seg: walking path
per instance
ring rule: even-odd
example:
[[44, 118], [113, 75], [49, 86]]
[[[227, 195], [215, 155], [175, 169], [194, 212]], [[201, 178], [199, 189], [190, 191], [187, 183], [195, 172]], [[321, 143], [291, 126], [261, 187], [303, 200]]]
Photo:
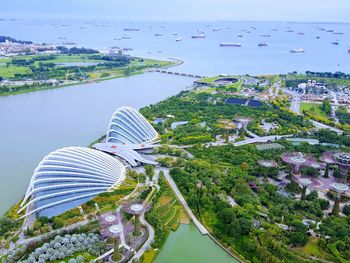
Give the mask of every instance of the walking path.
[[330, 126], [314, 120], [310, 120], [314, 125], [317, 129], [328, 129], [335, 132], [340, 135], [341, 134], [343, 133], [343, 130]]
[[300, 109], [301, 99], [301, 95], [298, 93], [294, 91], [289, 90], [285, 88], [282, 88], [283, 92], [293, 97], [292, 98], [290, 109], [292, 111], [299, 115], [301, 114]]
[[271, 141], [274, 141], [283, 138], [290, 137], [294, 136], [291, 134], [289, 135], [275, 135], [259, 137], [252, 138], [237, 142], [233, 143], [233, 146], [239, 146], [256, 143], [263, 143]]
[[149, 235], [146, 241], [142, 246], [136, 253], [128, 262], [133, 262], [133, 261], [138, 259], [143, 255], [145, 251], [149, 249], [153, 240], [154, 240], [155, 232], [152, 226], [145, 220], [144, 215], [146, 214], [142, 213], [140, 217], [140, 222], [147, 227], [149, 234]]
[[164, 172], [165, 177], [169, 184], [172, 188], [174, 192], [178, 199], [185, 209], [187, 213], [190, 217], [193, 222], [198, 229], [203, 235], [207, 235], [208, 233], [208, 231], [207, 230], [195, 216], [192, 211], [187, 204], [187, 203], [181, 193], [177, 187], [175, 183], [169, 174], [169, 169], [168, 169], [162, 168], [164, 169], [160, 169]]

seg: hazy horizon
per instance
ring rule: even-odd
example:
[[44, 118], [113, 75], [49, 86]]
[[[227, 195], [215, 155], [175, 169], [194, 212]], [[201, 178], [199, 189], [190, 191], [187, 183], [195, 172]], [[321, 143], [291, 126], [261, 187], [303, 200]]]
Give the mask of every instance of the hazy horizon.
[[101, 0], [97, 2], [90, 0], [76, 0], [72, 1], [64, 0], [59, 0], [49, 3], [42, 0], [29, 0], [25, 1], [17, 0], [3, 2], [0, 14], [1, 17], [18, 18], [54, 18], [69, 19], [73, 18], [90, 19], [113, 19], [127, 21], [133, 20], [138, 21], [167, 21], [171, 22], [216, 21], [265, 21], [288, 22], [309, 22], [350, 23], [350, 18], [349, 14], [350, 8], [350, 1], [346, 0], [311, 0], [307, 1], [303, 0], [284, 1], [268, 0], [263, 1], [257, 0], [219, 0], [215, 1], [209, 0], [194, 0], [190, 1], [182, 0], [177, 0], [175, 4], [158, 0], [150, 0], [146, 2], [117, 2], [114, 0]]

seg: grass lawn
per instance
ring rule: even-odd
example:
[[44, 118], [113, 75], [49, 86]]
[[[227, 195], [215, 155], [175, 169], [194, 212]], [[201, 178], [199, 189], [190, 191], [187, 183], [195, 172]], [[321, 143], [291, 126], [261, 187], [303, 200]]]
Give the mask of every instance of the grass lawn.
[[9, 78], [14, 77], [16, 73], [19, 74], [24, 74], [31, 73], [31, 71], [29, 68], [25, 67], [23, 67], [11, 65], [12, 66], [0, 66], [0, 76], [4, 78]]
[[326, 115], [321, 109], [322, 104], [312, 103], [301, 102], [300, 108], [302, 113], [304, 111], [310, 112], [313, 115], [319, 116], [323, 116], [326, 117]]
[[157, 250], [153, 249], [152, 249], [145, 251], [145, 252], [142, 256], [140, 260], [141, 263], [152, 263], [154, 260], [157, 254]]
[[319, 258], [332, 261], [336, 261], [336, 260], [331, 254], [327, 253], [317, 245], [317, 239], [315, 238], [309, 238], [309, 240], [307, 244], [304, 247], [300, 248], [295, 248], [295, 250], [300, 251], [308, 255], [314, 256]]
[[207, 88], [203, 89], [199, 89], [194, 91], [195, 94], [206, 93], [211, 93], [216, 91], [216, 88]]
[[72, 258], [76, 259], [77, 256], [81, 255], [83, 256], [85, 261], [83, 262], [89, 262], [91, 260], [95, 259], [96, 257], [87, 252], [77, 252], [75, 253], [71, 256], [64, 259], [53, 261], [50, 262], [55, 263], [67, 262]]

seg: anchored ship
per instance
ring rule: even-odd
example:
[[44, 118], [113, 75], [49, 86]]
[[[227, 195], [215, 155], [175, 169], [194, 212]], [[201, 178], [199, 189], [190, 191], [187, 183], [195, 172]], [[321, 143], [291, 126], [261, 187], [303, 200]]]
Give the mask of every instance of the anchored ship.
[[305, 51], [305, 49], [301, 48], [298, 48], [290, 50], [290, 53], [304, 53]]
[[257, 45], [260, 47], [268, 46], [268, 43], [264, 42], [262, 42]]
[[242, 46], [241, 43], [220, 43], [220, 46], [223, 47], [241, 47]]
[[199, 34], [201, 35], [192, 35], [193, 40], [194, 39], [204, 38], [207, 37], [203, 34]]

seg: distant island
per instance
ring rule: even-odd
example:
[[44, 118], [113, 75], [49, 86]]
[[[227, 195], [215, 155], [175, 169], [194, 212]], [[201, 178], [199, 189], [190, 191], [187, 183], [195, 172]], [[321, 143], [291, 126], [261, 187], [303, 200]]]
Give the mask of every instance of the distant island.
[[0, 36], [0, 43], [7, 42], [22, 44], [28, 45], [29, 44], [33, 44], [33, 42], [32, 41], [28, 41], [18, 40], [14, 38], [7, 36]]
[[35, 44], [30, 41], [18, 41], [12, 38], [7, 37], [3, 37], [3, 42], [0, 41], [0, 96], [20, 94], [21, 93], [61, 87], [83, 83], [88, 83], [120, 77], [133, 75], [142, 73], [145, 69], [168, 67], [178, 64], [179, 62], [174, 60], [170, 61], [164, 61], [132, 57], [124, 53], [123, 49], [113, 48], [104, 53], [93, 49], [68, 45]]

